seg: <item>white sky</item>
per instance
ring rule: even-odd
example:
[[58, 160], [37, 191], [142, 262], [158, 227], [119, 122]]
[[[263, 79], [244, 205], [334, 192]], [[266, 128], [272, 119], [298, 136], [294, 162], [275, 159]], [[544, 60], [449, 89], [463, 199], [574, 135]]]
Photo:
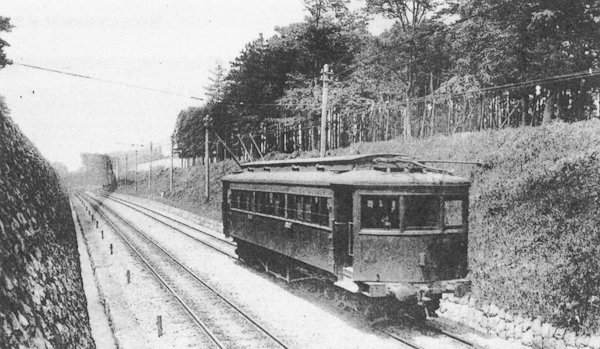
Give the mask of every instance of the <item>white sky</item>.
[[[79, 0], [34, 1], [30, 0], [4, 0], [0, 6], [0, 16], [9, 17], [14, 28], [11, 33], [1, 32], [0, 37], [12, 45], [4, 50], [14, 62], [169, 92], [182, 96], [161, 93], [13, 65], [0, 70], [0, 95], [4, 97], [14, 121], [49, 161], [65, 163], [71, 171], [80, 167], [80, 152], [108, 153], [112, 151], [133, 149], [129, 144], [148, 144], [152, 141], [167, 147], [178, 113], [189, 106], [200, 106], [202, 102], [188, 97], [204, 97], [204, 87], [209, 84], [208, 78], [218, 59], [227, 64], [237, 56], [247, 43], [257, 38], [260, 32], [267, 39], [274, 34], [275, 27], [302, 21], [307, 14], [300, 0]], [[382, 30], [376, 27], [372, 31], [377, 34]]]

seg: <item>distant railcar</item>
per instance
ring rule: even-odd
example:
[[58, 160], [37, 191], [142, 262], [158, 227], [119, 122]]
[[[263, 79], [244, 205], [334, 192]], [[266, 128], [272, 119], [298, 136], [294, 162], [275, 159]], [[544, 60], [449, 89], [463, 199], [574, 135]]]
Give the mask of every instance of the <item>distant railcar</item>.
[[336, 285], [354, 293], [362, 293], [370, 297], [395, 296], [402, 301], [414, 295], [420, 300], [426, 300], [425, 295], [451, 290], [464, 283], [467, 272], [468, 206], [469, 181], [405, 156], [394, 154], [375, 154], [325, 158], [254, 162], [241, 165], [245, 171], [223, 177], [223, 215], [224, 233], [236, 240], [238, 256], [243, 260], [256, 263], [286, 279], [301, 277], [300, 273], [329, 279]]

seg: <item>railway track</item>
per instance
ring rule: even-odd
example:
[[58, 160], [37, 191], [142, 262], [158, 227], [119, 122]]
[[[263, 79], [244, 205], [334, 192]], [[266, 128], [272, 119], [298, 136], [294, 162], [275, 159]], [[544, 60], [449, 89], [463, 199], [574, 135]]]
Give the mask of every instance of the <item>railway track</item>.
[[[232, 258], [237, 259], [235, 252], [235, 244], [222, 238], [216, 236], [199, 228], [168, 216], [157, 211], [123, 199], [102, 195], [102, 198], [107, 199], [127, 207], [148, 217], [205, 245]], [[429, 332], [435, 335], [445, 337], [450, 339], [460, 347], [480, 349], [485, 349], [485, 348], [469, 341], [450, 331], [439, 328], [436, 325], [410, 318], [410, 316], [406, 316], [411, 323], [422, 331]], [[386, 328], [374, 328], [377, 332], [398, 342], [404, 347], [416, 349], [426, 349], [429, 347], [418, 344], [413, 340], [406, 336], [393, 326], [389, 326]], [[209, 243], [204, 239], [199, 239], [194, 233], [190, 233], [188, 230], [202, 234], [212, 242]], [[83, 194], [93, 200], [100, 202], [97, 198], [92, 197], [87, 194]]]
[[114, 211], [88, 196], [84, 198], [80, 196], [79, 199], [88, 203], [106, 222], [140, 260], [165, 287], [181, 305], [193, 320], [211, 340], [215, 347], [222, 348], [287, 348], [286, 344], [272, 334], [262, 325], [186, 267], [171, 254], [162, 248], [148, 236]]
[[[228, 240], [224, 237], [216, 236], [201, 227], [191, 225], [185, 222], [181, 221], [157, 211], [146, 207], [123, 199], [117, 198], [107, 195], [100, 195], [104, 198], [120, 204], [138, 212], [164, 225], [189, 237], [216, 251], [234, 259], [238, 259], [235, 253], [236, 244]], [[82, 194], [88, 196], [88, 194]]]
[[[420, 327], [420, 329], [431, 332], [435, 335], [445, 337], [450, 339], [457, 345], [462, 348], [487, 349], [487, 348], [471, 342], [458, 335], [423, 322], [417, 321], [415, 324]], [[428, 349], [428, 346], [419, 344], [412, 339], [408, 338], [397, 329], [392, 327], [386, 328], [379, 328], [376, 330], [413, 349]]]

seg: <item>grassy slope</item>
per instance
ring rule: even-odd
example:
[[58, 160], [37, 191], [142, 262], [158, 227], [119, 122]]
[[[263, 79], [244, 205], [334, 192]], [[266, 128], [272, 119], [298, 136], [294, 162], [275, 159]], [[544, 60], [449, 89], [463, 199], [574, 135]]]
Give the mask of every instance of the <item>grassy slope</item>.
[[[526, 316], [540, 316], [560, 326], [588, 329], [596, 328], [600, 322], [600, 302], [598, 290], [600, 283], [600, 201], [599, 197], [600, 167], [597, 160], [600, 149], [600, 120], [572, 124], [556, 123], [544, 128], [523, 128], [435, 137], [430, 139], [407, 142], [399, 140], [385, 142], [356, 144], [349, 148], [334, 150], [330, 155], [389, 152], [411, 155], [426, 159], [478, 161], [485, 163], [483, 167], [468, 165], [440, 165], [474, 181], [471, 191], [469, 256], [473, 293], [480, 299], [511, 309], [520, 309]], [[220, 187], [218, 180], [225, 172], [237, 168], [232, 161], [211, 166], [213, 179], [210, 205], [203, 204], [203, 168], [177, 169], [174, 195], [168, 194], [168, 170], [164, 170], [154, 182], [159, 186], [151, 193], [143, 189], [137, 194], [219, 219]], [[290, 155], [304, 157], [317, 156], [316, 152]], [[163, 200], [159, 195], [160, 191], [166, 192]]]

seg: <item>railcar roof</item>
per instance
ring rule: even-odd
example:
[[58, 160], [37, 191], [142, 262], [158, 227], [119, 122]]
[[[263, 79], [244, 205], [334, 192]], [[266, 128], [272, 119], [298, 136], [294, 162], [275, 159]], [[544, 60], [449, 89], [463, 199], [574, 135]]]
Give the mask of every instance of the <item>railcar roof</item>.
[[284, 160], [262, 161], [246, 163], [241, 165], [242, 168], [274, 167], [283, 167], [295, 165], [302, 166], [327, 165], [329, 166], [344, 165], [350, 165], [370, 162], [376, 158], [386, 158], [403, 157], [412, 159], [413, 158], [402, 154], [383, 153], [378, 154], [370, 154], [354, 155], [330, 157], [316, 158], [288, 159]]
[[314, 186], [326, 186], [337, 185], [386, 187], [405, 186], [439, 186], [441, 185], [462, 186], [471, 184], [468, 180], [461, 177], [443, 173], [425, 172], [386, 172], [375, 170], [368, 170], [354, 170], [340, 173], [325, 171], [326, 172], [314, 171], [302, 171], [296, 172], [292, 171], [260, 172], [246, 172], [224, 176], [222, 180], [237, 183], [261, 183]]

